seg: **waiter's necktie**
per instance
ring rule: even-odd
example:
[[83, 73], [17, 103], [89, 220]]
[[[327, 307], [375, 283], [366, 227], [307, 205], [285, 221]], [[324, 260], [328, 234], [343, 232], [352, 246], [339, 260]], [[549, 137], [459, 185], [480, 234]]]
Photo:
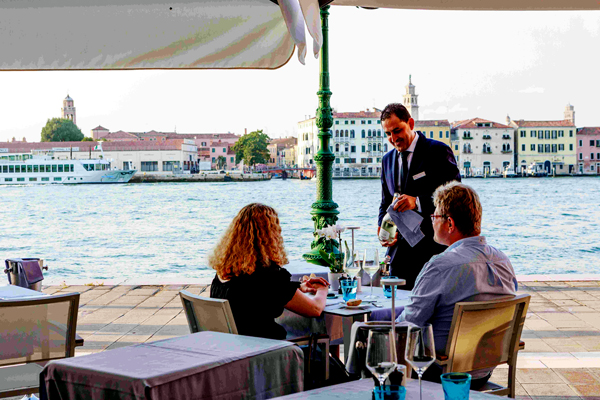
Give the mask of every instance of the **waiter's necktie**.
[[406, 190], [406, 186], [408, 179], [407, 180], [409, 173], [408, 168], [409, 170], [408, 161], [408, 156], [410, 153], [409, 151], [405, 151], [401, 153], [402, 160], [401, 181], [401, 190], [403, 194], [404, 194]]

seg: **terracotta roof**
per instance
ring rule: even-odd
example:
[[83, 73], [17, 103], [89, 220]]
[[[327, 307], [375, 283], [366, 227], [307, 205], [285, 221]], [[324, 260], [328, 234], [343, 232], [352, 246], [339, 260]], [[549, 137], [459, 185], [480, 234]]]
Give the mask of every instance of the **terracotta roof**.
[[445, 126], [450, 127], [450, 124], [448, 120], [417, 120], [419, 121], [415, 121], [415, 126], [425, 126], [429, 127], [438, 126]]
[[[460, 129], [489, 128], [514, 129], [514, 127], [487, 120], [480, 118], [474, 118], [466, 120], [454, 122], [453, 124], [454, 128]], [[477, 123], [491, 123], [491, 127], [483, 127], [477, 126]]]
[[139, 138], [135, 135], [131, 133], [126, 132], [119, 130], [121, 131], [114, 132], [110, 132], [101, 138], [105, 139], [104, 138], [108, 140], [112, 139], [125, 138], [132, 140], [135, 140]]
[[103, 127], [100, 125], [98, 127], [91, 129], [94, 130], [104, 130], [108, 131], [108, 129]]
[[568, 120], [546, 121], [532, 121], [516, 120], [511, 121], [519, 127], [575, 127], [575, 125], [572, 121]]
[[583, 127], [585, 128], [581, 128], [577, 133], [578, 137], [579, 135], [590, 136], [600, 136], [600, 127]]
[[334, 112], [333, 115], [334, 118], [352, 118], [356, 119], [365, 118], [380, 118], [381, 114], [381, 112], [359, 111], [361, 112], [348, 112], [340, 113]]

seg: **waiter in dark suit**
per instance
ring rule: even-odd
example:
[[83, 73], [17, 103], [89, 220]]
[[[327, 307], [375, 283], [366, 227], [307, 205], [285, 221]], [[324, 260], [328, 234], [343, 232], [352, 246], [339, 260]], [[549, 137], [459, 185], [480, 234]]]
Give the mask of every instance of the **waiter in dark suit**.
[[431, 216], [435, 209], [432, 198], [433, 193], [438, 186], [453, 180], [461, 181], [460, 174], [452, 150], [444, 143], [426, 138], [422, 133], [413, 131], [415, 122], [408, 111], [402, 104], [392, 103], [383, 110], [381, 116], [382, 127], [389, 142], [394, 148], [382, 158], [382, 198], [379, 210], [378, 226], [378, 235], [384, 217], [395, 193], [401, 194], [393, 209], [402, 212], [413, 209], [423, 217], [421, 229], [425, 237], [413, 247], [397, 233], [395, 238], [389, 243], [381, 244], [389, 248], [387, 253], [391, 258], [391, 274], [406, 281], [406, 286], [401, 289], [412, 290], [418, 275], [424, 265], [431, 257], [444, 251], [446, 247], [434, 242]]

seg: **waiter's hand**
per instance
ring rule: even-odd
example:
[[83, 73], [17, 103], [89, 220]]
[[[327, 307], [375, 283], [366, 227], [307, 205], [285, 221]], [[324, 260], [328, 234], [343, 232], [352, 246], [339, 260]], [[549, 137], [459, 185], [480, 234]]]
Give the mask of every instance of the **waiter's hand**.
[[[398, 239], [398, 230], [393, 240], [390, 242], [385, 242], [385, 243], [380, 241], [380, 244], [384, 247], [391, 247], [395, 245], [397, 243]], [[379, 235], [381, 227], [379, 225], [378, 227], [377, 234], [379, 238]]]
[[403, 194], [399, 196], [394, 206], [394, 210], [398, 211], [399, 212], [404, 212], [404, 211], [416, 209], [416, 197], [414, 197]]

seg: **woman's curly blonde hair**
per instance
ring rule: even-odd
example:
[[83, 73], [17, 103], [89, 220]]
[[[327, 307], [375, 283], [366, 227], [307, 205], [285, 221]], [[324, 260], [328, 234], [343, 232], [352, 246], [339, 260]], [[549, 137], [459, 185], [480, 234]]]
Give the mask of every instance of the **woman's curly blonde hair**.
[[222, 280], [228, 280], [235, 276], [243, 274], [252, 274], [259, 265], [267, 267], [274, 263], [281, 266], [287, 264], [288, 260], [285, 252], [278, 215], [273, 208], [259, 203], [253, 203], [246, 206], [239, 211], [208, 258], [208, 264], [214, 269]]

